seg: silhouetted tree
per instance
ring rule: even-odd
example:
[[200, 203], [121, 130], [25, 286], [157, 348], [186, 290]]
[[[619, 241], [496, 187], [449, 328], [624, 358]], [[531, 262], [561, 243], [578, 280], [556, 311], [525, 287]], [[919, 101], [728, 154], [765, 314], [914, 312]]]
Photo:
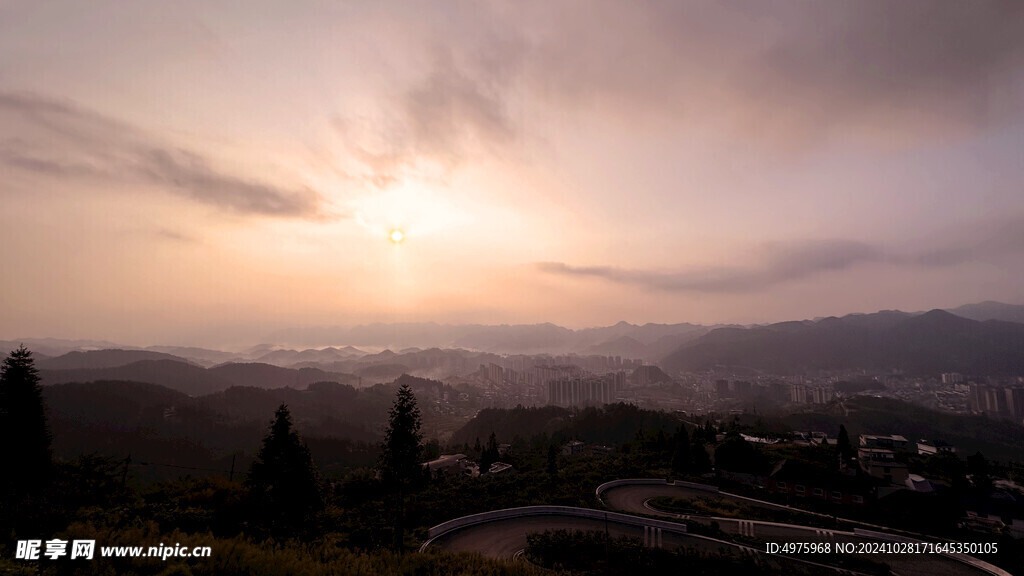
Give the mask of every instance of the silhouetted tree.
[[728, 437], [716, 448], [714, 461], [716, 469], [744, 473], [755, 474], [764, 472], [768, 462], [766, 457], [750, 443], [737, 433], [730, 433]]
[[307, 524], [311, 516], [322, 508], [322, 502], [318, 474], [308, 449], [293, 429], [290, 413], [286, 405], [282, 404], [275, 413], [275, 418], [256, 458], [251, 467], [246, 482], [257, 507], [257, 514], [272, 534], [279, 536], [294, 536]]
[[706, 420], [704, 427], [697, 431], [702, 432], [703, 438], [705, 442], [716, 442], [717, 433], [716, 429], [713, 424], [710, 420]]
[[657, 452], [661, 453], [665, 452], [669, 448], [668, 439], [663, 429], [658, 429], [654, 441]]
[[492, 432], [488, 440], [487, 447], [484, 449], [480, 459], [480, 473], [486, 473], [490, 468], [492, 464], [498, 461], [500, 456], [495, 433]]
[[840, 424], [837, 440], [837, 444], [841, 460], [844, 464], [854, 457], [856, 453], [852, 445], [847, 431], [844, 425]]
[[2, 450], [0, 461], [4, 463], [5, 470], [0, 476], [0, 517], [4, 518], [1, 528], [8, 532], [19, 524], [25, 525], [31, 521], [26, 514], [34, 517], [40, 508], [38, 500], [44, 497], [52, 478], [51, 438], [46, 422], [39, 373], [35, 367], [31, 352], [22, 345], [8, 355], [0, 369], [0, 434]]
[[688, 471], [691, 458], [689, 437], [684, 425], [680, 425], [674, 437], [675, 447], [672, 462], [672, 470], [677, 473], [685, 473]]
[[382, 479], [396, 496], [396, 509], [393, 536], [393, 547], [397, 550], [402, 550], [404, 546], [405, 497], [424, 476], [421, 461], [423, 451], [420, 414], [414, 393], [408, 385], [403, 384], [398, 391], [393, 405], [389, 412], [389, 424], [382, 447], [379, 463]]
[[441, 450], [439, 442], [437, 439], [432, 439], [425, 444], [424, 449], [424, 456], [427, 461], [436, 459], [440, 457]]
[[990, 467], [988, 461], [980, 451], [967, 458], [967, 469], [971, 476], [971, 480], [976, 490], [982, 495], [986, 495], [991, 492], [993, 485], [990, 475]]
[[557, 461], [558, 449], [554, 444], [550, 444], [548, 448], [547, 459], [547, 465], [546, 470], [549, 475], [553, 476], [557, 475], [558, 471]]
[[700, 474], [707, 472], [711, 469], [711, 461], [706, 449], [705, 444], [702, 438], [696, 437], [691, 446], [691, 465], [693, 473]]
[[940, 452], [937, 454], [930, 456], [926, 462], [930, 470], [949, 480], [952, 490], [961, 495], [969, 489], [969, 484], [966, 477], [967, 472], [967, 468], [964, 462], [957, 455], [947, 452]]

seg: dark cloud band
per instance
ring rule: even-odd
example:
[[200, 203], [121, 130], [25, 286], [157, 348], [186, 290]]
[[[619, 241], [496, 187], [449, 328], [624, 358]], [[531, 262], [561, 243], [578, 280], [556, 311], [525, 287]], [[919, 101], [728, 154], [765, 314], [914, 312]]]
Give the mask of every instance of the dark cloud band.
[[147, 183], [166, 192], [230, 212], [245, 215], [297, 218], [319, 218], [320, 197], [314, 190], [303, 187], [288, 189], [254, 181], [216, 169], [206, 158], [194, 152], [162, 144], [139, 129], [80, 108], [32, 94], [0, 93], [0, 129], [10, 136], [0, 143], [0, 162], [13, 169], [54, 178], [99, 180], [134, 184]]

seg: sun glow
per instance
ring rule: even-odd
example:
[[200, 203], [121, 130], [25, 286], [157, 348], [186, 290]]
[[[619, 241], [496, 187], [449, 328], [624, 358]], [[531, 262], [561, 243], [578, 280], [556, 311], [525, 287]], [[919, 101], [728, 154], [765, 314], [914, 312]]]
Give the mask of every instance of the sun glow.
[[354, 203], [354, 210], [358, 223], [375, 235], [387, 237], [396, 244], [400, 243], [411, 233], [418, 238], [443, 232], [448, 232], [469, 222], [468, 216], [443, 195], [434, 193], [428, 189], [406, 185], [400, 188], [370, 194]]

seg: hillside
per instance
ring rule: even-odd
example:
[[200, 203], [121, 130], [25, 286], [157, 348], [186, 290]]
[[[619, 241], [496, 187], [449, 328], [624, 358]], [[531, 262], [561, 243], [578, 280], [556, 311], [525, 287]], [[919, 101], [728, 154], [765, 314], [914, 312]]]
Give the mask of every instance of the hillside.
[[602, 444], [616, 444], [633, 441], [637, 431], [643, 429], [649, 433], [660, 430], [670, 434], [678, 427], [679, 421], [671, 415], [664, 412], [639, 409], [634, 406], [620, 403], [576, 411], [570, 409], [552, 406], [535, 408], [485, 409], [453, 434], [451, 441], [456, 444], [463, 443], [473, 445], [477, 439], [484, 443], [493, 431], [500, 442], [510, 442], [517, 437], [527, 440], [541, 434], [550, 436], [557, 442], [573, 439]]
[[189, 363], [185, 358], [162, 352], [145, 350], [103, 349], [105, 350], [81, 351], [72, 351], [57, 357], [44, 359], [37, 362], [37, 367], [41, 369], [61, 370], [72, 369], [97, 369], [118, 367], [145, 360], [166, 360]]
[[159, 385], [194, 396], [226, 389], [231, 386], [232, 382], [216, 375], [201, 367], [179, 361], [169, 360], [144, 360], [121, 366], [108, 368], [53, 370], [48, 369], [40, 370], [43, 385], [50, 385], [74, 382], [87, 382], [116, 380], [140, 382]]
[[948, 312], [966, 318], [979, 321], [992, 320], [996, 320], [1019, 323], [1024, 323], [1024, 305], [1018, 305], [1008, 304], [992, 301], [985, 301], [979, 303], [969, 304], [950, 309], [947, 309]]
[[260, 388], [279, 388], [283, 387], [304, 388], [314, 382], [350, 382], [357, 379], [351, 375], [329, 372], [316, 368], [289, 369], [264, 363], [229, 363], [208, 369], [210, 374], [229, 382], [234, 386], [248, 386]]
[[816, 430], [830, 432], [837, 430], [840, 424], [845, 424], [852, 437], [858, 434], [901, 434], [911, 441], [921, 439], [942, 440], [956, 446], [962, 457], [980, 451], [988, 457], [1003, 460], [1019, 460], [1024, 452], [1024, 427], [1007, 420], [995, 420], [982, 416], [972, 416], [944, 413], [894, 399], [858, 396], [846, 400], [841, 407], [838, 403], [810, 408], [780, 418], [790, 430]]
[[744, 329], [736, 328], [718, 329], [681, 346], [661, 360], [660, 365], [669, 373], [706, 370], [716, 366], [739, 366], [783, 374], [821, 369], [830, 370], [851, 369], [900, 370], [913, 374], [933, 374], [943, 372], [957, 372], [976, 375], [1024, 375], [1024, 325], [992, 320], [980, 322], [960, 317], [941, 310], [914, 316], [891, 312], [796, 322], [787, 322]]
[[387, 416], [387, 397], [367, 391], [359, 393], [352, 387], [333, 383], [318, 383], [303, 391], [287, 388], [269, 389], [233, 387], [218, 393], [193, 398], [167, 387], [146, 383], [122, 381], [95, 381], [86, 383], [57, 384], [42, 388], [55, 456], [66, 461], [84, 454], [99, 454], [120, 460], [131, 455], [138, 476], [149, 480], [175, 478], [185, 473], [202, 475], [211, 471], [228, 472], [233, 455], [238, 455], [237, 469], [244, 470], [257, 450], [277, 407], [284, 403], [289, 406], [297, 429], [324, 470], [338, 470], [352, 466], [372, 466], [376, 459], [379, 430]]

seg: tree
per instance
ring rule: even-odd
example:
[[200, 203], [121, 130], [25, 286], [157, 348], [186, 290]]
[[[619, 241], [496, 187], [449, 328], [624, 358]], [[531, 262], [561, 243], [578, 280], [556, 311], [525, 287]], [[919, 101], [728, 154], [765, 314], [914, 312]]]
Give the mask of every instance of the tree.
[[558, 448], [553, 444], [549, 444], [547, 456], [547, 465], [546, 470], [548, 475], [552, 476], [556, 476], [558, 472], [557, 460], [558, 452]]
[[967, 457], [967, 467], [968, 471], [971, 475], [971, 480], [977, 492], [981, 495], [986, 496], [992, 491], [993, 485], [990, 475], [990, 467], [988, 461], [980, 451], [972, 455]]
[[677, 473], [685, 473], [688, 471], [691, 457], [689, 437], [684, 425], [681, 424], [678, 429], [675, 435], [675, 450], [672, 461], [672, 470]]
[[19, 516], [18, 510], [31, 505], [34, 500], [43, 496], [52, 478], [51, 437], [46, 422], [39, 372], [35, 367], [31, 352], [22, 345], [8, 355], [0, 369], [0, 435], [3, 439], [2, 461], [9, 467], [6, 473], [0, 474], [0, 496], [4, 510], [0, 510], [0, 516], [7, 516], [13, 520]]
[[702, 474], [711, 470], [711, 461], [706, 449], [705, 444], [702, 438], [696, 437], [691, 445], [691, 460], [692, 472], [696, 474]]
[[260, 515], [270, 532], [278, 536], [292, 536], [301, 530], [312, 516], [322, 508], [322, 502], [318, 474], [308, 449], [293, 429], [291, 415], [286, 405], [282, 404], [275, 413], [275, 418], [256, 458], [251, 467], [246, 483], [251, 492]]
[[382, 447], [382, 451], [379, 462], [382, 480], [396, 495], [396, 511], [393, 538], [393, 545], [396, 550], [401, 550], [404, 545], [404, 534], [405, 496], [423, 477], [421, 458], [423, 453], [420, 414], [414, 393], [407, 384], [403, 384], [398, 390], [393, 406], [389, 412], [389, 424]]
[[668, 447], [668, 440], [664, 430], [659, 428], [655, 437], [655, 447], [658, 453], [662, 453], [666, 451]]
[[837, 443], [841, 459], [844, 463], [851, 459], [856, 454], [850, 442], [849, 436], [845, 426], [841, 424], [838, 432]]
[[500, 456], [495, 433], [491, 432], [487, 445], [481, 456], [479, 466], [479, 470], [481, 474], [488, 472], [492, 464], [498, 461]]
[[715, 469], [741, 473], [756, 474], [764, 472], [768, 465], [768, 460], [760, 451], [738, 434], [732, 432], [716, 449], [714, 455]]
[[439, 458], [441, 453], [441, 448], [438, 439], [432, 439], [425, 444], [424, 449], [424, 456], [426, 460], [433, 460]]

